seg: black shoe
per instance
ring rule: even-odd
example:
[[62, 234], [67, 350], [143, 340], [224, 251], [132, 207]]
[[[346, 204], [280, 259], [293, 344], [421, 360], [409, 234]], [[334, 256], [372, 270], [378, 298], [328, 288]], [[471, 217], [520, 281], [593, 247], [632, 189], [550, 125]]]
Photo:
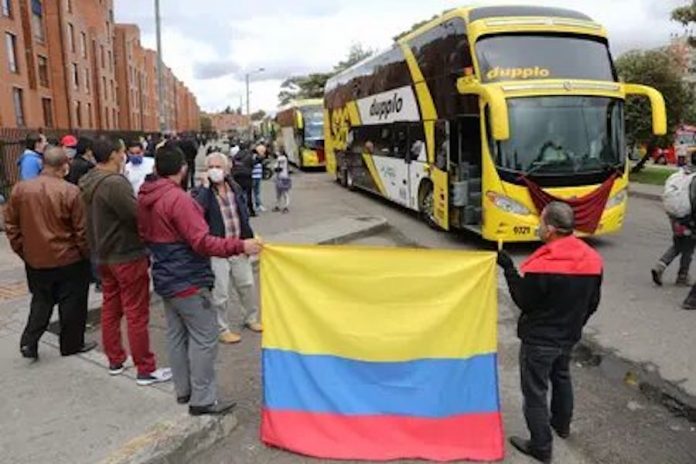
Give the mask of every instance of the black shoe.
[[691, 299], [687, 298], [683, 303], [681, 307], [685, 310], [696, 310], [696, 299]]
[[658, 286], [663, 286], [662, 277], [664, 270], [659, 269], [657, 268], [653, 268], [652, 270], [651, 268], [651, 273], [653, 282]]
[[562, 439], [567, 439], [570, 435], [570, 429], [568, 428], [560, 428], [553, 425], [551, 425], [552, 429], [556, 432], [557, 436]]
[[177, 403], [182, 405], [185, 404], [189, 403], [190, 399], [190, 395], [184, 395], [186, 396], [181, 396], [177, 397]]
[[236, 405], [236, 403], [231, 401], [224, 402], [222, 401], [217, 401], [216, 403], [206, 406], [189, 406], [189, 414], [193, 416], [210, 415], [223, 415], [231, 411]]
[[91, 351], [95, 349], [98, 345], [96, 342], [88, 342], [83, 344], [83, 346], [76, 351], [68, 353], [61, 353], [61, 355], [65, 357], [67, 356], [71, 356], [79, 354], [83, 354]]
[[28, 346], [22, 346], [21, 348], [20, 346], [20, 351], [23, 357], [27, 359], [30, 359], [36, 361], [39, 357], [37, 348], [33, 348]]
[[509, 439], [510, 444], [522, 453], [533, 458], [542, 463], [547, 464], [551, 464], [551, 453], [543, 453], [539, 451], [532, 448], [529, 441], [517, 436], [514, 436]]

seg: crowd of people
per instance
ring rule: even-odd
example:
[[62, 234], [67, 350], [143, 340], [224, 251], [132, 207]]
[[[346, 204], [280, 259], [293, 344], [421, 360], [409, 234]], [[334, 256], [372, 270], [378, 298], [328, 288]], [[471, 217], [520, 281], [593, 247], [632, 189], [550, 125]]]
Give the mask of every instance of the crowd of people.
[[[266, 155], [260, 144], [253, 152], [239, 149], [238, 158], [218, 153], [209, 154], [201, 185], [196, 185], [195, 162], [199, 149], [196, 137], [174, 137], [158, 141], [142, 138], [126, 141], [105, 138], [63, 137], [60, 146], [51, 146], [41, 133], [27, 136], [26, 150], [18, 162], [20, 180], [14, 188], [5, 210], [5, 228], [13, 251], [24, 260], [31, 299], [30, 313], [20, 341], [20, 355], [33, 361], [39, 360], [39, 341], [47, 329], [55, 306], [60, 314], [60, 354], [68, 356], [93, 350], [98, 344], [85, 341], [89, 284], [94, 280], [104, 294], [101, 315], [101, 338], [110, 376], [121, 375], [127, 367], [127, 353], [122, 343], [121, 324], [125, 317], [130, 354], [136, 369], [136, 383], [145, 386], [173, 380], [178, 404], [188, 404], [191, 415], [223, 414], [235, 405], [217, 397], [214, 366], [218, 344], [240, 342], [242, 327], [231, 327], [229, 315], [232, 306], [242, 311], [244, 327], [256, 332], [262, 332], [250, 258], [259, 254], [263, 244], [255, 238], [248, 218], [261, 208], [260, 187], [253, 182], [255, 165]], [[168, 358], [171, 368], [159, 367], [149, 342], [150, 280], [156, 293], [163, 298], [167, 323]], [[234, 180], [243, 180], [243, 187]]]

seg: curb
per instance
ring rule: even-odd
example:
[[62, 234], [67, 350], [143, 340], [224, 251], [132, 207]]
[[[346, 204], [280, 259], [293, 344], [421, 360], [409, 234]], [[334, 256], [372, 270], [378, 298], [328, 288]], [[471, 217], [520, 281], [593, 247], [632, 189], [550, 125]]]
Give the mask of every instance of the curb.
[[[149, 431], [129, 441], [110, 454], [101, 464], [187, 464], [198, 454], [208, 449], [227, 436], [239, 425], [235, 414], [220, 416], [192, 417], [184, 413], [177, 420], [160, 422], [151, 427]], [[343, 219], [346, 229], [331, 233], [323, 223], [296, 231], [269, 237], [270, 240], [285, 238], [286, 243], [291, 238], [304, 239], [305, 244], [314, 232], [317, 239], [308, 243], [323, 244], [339, 244], [378, 233], [390, 228], [386, 219], [379, 217], [351, 217]], [[83, 356], [87, 362], [100, 363], [101, 354], [89, 353]], [[159, 390], [173, 398], [171, 385], [163, 385]], [[333, 226], [339, 221], [334, 221]]]
[[662, 199], [661, 195], [644, 192], [641, 192], [629, 190], [629, 197], [632, 197], [645, 199], [653, 201], [661, 201]]
[[[649, 400], [660, 404], [676, 416], [685, 418], [692, 423], [696, 423], [696, 396], [689, 394], [677, 385], [661, 377], [658, 367], [651, 363], [643, 363], [630, 360], [618, 354], [615, 349], [603, 346], [589, 333], [584, 333], [582, 338], [574, 347], [572, 360], [592, 366], [599, 366], [603, 363], [608, 364], [613, 372], [618, 372], [624, 383], [635, 387]], [[499, 284], [498, 291], [499, 303], [511, 306], [515, 315], [520, 313], [509, 295], [505, 286]]]
[[196, 418], [192, 418], [187, 413], [176, 420], [159, 423], [152, 427], [149, 432], [128, 442], [100, 463], [103, 464], [169, 464], [188, 463], [197, 454], [210, 447], [218, 441], [227, 436], [238, 426], [238, 420], [234, 414], [216, 417], [211, 416]]

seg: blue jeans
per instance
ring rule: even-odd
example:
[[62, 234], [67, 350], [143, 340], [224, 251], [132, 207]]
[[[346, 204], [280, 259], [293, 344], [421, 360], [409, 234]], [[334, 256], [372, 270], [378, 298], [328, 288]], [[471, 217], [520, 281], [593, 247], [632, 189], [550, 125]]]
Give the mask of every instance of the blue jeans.
[[252, 182], [254, 202], [255, 209], [259, 209], [262, 205], [261, 194], [261, 187], [262, 179], [253, 179]]

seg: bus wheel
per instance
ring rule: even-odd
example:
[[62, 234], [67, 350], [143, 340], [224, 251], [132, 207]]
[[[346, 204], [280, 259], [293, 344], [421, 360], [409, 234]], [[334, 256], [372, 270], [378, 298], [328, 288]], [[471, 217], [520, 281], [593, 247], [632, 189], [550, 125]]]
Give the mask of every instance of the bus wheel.
[[419, 195], [419, 210], [425, 222], [431, 227], [435, 229], [438, 229], [434, 213], [434, 195], [433, 186], [430, 182], [426, 182], [421, 185]]

